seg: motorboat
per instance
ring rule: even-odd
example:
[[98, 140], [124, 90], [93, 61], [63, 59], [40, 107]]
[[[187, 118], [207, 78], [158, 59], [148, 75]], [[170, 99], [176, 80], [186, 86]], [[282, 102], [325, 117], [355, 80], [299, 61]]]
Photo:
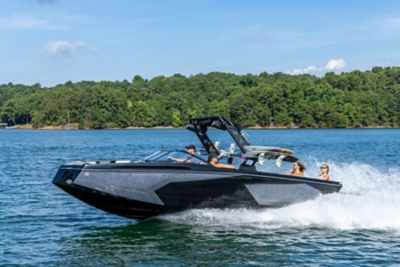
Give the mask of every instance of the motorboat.
[[[292, 150], [266, 146], [252, 146], [243, 134], [239, 126], [233, 122], [222, 117], [216, 117], [192, 118], [186, 128], [195, 133], [203, 147], [203, 152], [191, 153], [184, 150], [166, 150], [158, 151], [141, 160], [75, 161], [60, 166], [54, 179], [53, 183], [74, 197], [94, 207], [113, 214], [136, 219], [145, 219], [162, 214], [176, 212], [194, 208], [275, 208], [313, 199], [322, 194], [335, 193], [341, 189], [342, 184], [335, 181], [329, 181], [308, 177], [299, 177], [286, 174], [263, 171], [256, 167], [264, 164], [264, 160], [274, 160], [278, 166], [282, 163], [292, 163], [298, 161]], [[234, 141], [226, 152], [217, 142], [213, 142], [209, 136], [209, 129], [227, 131]], [[205, 158], [211, 154], [216, 154], [219, 161], [235, 167], [233, 168], [215, 167]]]

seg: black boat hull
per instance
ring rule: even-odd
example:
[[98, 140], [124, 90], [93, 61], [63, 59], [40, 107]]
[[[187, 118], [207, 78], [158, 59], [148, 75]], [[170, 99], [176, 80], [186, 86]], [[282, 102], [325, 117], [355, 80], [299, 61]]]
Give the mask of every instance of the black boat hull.
[[121, 216], [137, 219], [144, 219], [166, 213], [175, 212], [193, 208], [234, 208], [247, 207], [251, 208], [280, 207], [316, 198], [320, 194], [339, 192], [341, 183], [277, 174], [215, 168], [207, 165], [170, 163], [120, 163], [112, 162], [97, 164], [88, 164], [84, 162], [76, 162], [61, 166], [52, 182], [68, 193], [84, 202], [97, 208]]

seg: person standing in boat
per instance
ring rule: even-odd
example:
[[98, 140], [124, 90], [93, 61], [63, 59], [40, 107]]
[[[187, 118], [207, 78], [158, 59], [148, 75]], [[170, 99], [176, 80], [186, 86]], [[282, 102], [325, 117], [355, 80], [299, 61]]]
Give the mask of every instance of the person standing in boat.
[[318, 177], [318, 178], [328, 181], [330, 179], [329, 172], [329, 165], [325, 163], [323, 164], [322, 164], [320, 168], [321, 172], [321, 173]]
[[306, 169], [304, 165], [300, 162], [295, 162], [293, 165], [292, 171], [288, 174], [290, 175], [304, 177], [304, 172]]

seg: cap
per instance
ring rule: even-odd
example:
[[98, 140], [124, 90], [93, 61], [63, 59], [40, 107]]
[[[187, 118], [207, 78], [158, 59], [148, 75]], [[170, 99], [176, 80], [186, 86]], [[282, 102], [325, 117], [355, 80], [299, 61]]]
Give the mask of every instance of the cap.
[[188, 149], [192, 149], [196, 151], [196, 149], [195, 145], [191, 145], [193, 144], [187, 146], [185, 147], [188, 151]]

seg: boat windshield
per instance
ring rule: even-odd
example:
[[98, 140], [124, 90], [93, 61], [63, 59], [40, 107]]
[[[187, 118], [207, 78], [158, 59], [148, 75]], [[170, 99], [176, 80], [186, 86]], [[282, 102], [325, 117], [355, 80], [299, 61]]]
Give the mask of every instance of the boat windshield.
[[208, 163], [205, 159], [201, 158], [199, 154], [195, 154], [193, 155], [185, 151], [181, 151], [177, 150], [175, 151], [158, 151], [150, 155], [144, 159], [147, 162], [170, 162], [185, 163], [206, 164]]

